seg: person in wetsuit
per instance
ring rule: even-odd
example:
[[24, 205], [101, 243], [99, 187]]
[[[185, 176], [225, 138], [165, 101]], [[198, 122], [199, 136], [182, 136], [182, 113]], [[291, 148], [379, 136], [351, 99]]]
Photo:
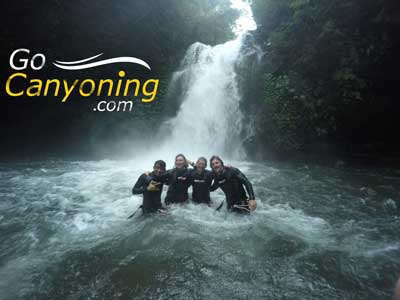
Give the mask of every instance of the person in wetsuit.
[[165, 175], [166, 163], [161, 160], [157, 160], [154, 164], [152, 173], [145, 173], [140, 176], [134, 186], [132, 190], [132, 194], [143, 194], [143, 202], [141, 206], [143, 214], [152, 213], [162, 211], [161, 196], [164, 180], [165, 182]]
[[193, 202], [198, 204], [203, 203], [209, 205], [211, 204], [210, 193], [212, 190], [213, 172], [206, 170], [207, 164], [207, 159], [203, 157], [199, 157], [194, 168], [195, 169], [190, 170], [190, 184], [193, 190], [192, 194], [192, 198]]
[[188, 162], [186, 158], [183, 154], [178, 154], [175, 158], [175, 168], [167, 171], [165, 175], [165, 183], [169, 186], [165, 200], [165, 204], [167, 205], [175, 203], [183, 203], [187, 202], [188, 198], [188, 189], [190, 185], [190, 172], [188, 169]]
[[[246, 177], [239, 169], [232, 167], [226, 168], [221, 158], [217, 156], [213, 156], [210, 161], [214, 176], [214, 180], [213, 189], [218, 187], [222, 189], [226, 197], [227, 204], [228, 210], [238, 212], [248, 212], [252, 211], [256, 209], [256, 203], [252, 185]], [[247, 190], [248, 198], [246, 192]]]

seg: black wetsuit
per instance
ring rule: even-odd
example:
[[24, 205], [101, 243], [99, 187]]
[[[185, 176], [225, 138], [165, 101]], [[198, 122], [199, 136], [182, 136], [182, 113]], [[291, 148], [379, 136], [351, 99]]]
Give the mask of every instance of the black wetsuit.
[[[211, 187], [213, 179], [213, 174], [211, 171], [205, 170], [201, 173], [197, 173], [196, 169], [192, 169], [191, 171], [190, 169], [190, 185], [191, 183], [193, 189], [192, 198], [193, 202], [198, 203], [210, 204], [211, 202], [210, 195]], [[215, 189], [218, 187], [214, 188]]]
[[[244, 212], [246, 210], [236, 209], [232, 206], [237, 205], [247, 205], [250, 197], [253, 201], [255, 198], [252, 185], [246, 177], [240, 170], [236, 168], [231, 167], [229, 168], [225, 168], [221, 174], [214, 174], [215, 177], [214, 180], [213, 188], [220, 187], [225, 194], [227, 202], [228, 209], [233, 211], [240, 212]], [[247, 198], [246, 192], [247, 191], [249, 198]], [[245, 192], [244, 186], [247, 190]]]
[[[132, 190], [132, 194], [143, 194], [143, 203], [141, 207], [144, 214], [145, 213], [149, 213], [156, 212], [162, 208], [161, 199], [161, 193], [162, 193], [164, 177], [160, 177], [156, 176], [152, 173], [148, 174], [150, 175], [142, 174], [137, 181]], [[154, 181], [162, 183], [158, 186], [159, 190], [151, 192], [147, 190], [147, 188], [151, 181]]]
[[186, 167], [179, 169], [175, 168], [167, 171], [165, 175], [164, 175], [166, 179], [165, 183], [169, 186], [165, 200], [165, 204], [168, 205], [172, 203], [182, 203], [188, 201], [188, 190], [190, 183], [189, 178], [190, 180], [190, 171]]

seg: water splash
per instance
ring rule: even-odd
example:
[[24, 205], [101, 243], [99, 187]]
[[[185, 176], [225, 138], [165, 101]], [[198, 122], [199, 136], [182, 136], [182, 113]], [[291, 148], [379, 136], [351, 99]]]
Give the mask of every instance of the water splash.
[[232, 30], [237, 35], [235, 39], [213, 47], [196, 42], [188, 49], [179, 69], [174, 75], [169, 90], [180, 90], [181, 105], [176, 117], [166, 122], [166, 127], [170, 129], [170, 134], [162, 152], [168, 153], [172, 150], [185, 153], [192, 157], [217, 154], [237, 159], [243, 158], [242, 138], [245, 127], [243, 123], [244, 119], [239, 105], [241, 98], [238, 88], [236, 69], [244, 39], [244, 33], [256, 28], [252, 15], [250, 7], [247, 2], [236, 0], [232, 2], [232, 7], [239, 10], [240, 15]]
[[240, 35], [249, 31], [256, 30], [257, 26], [254, 20], [253, 15], [250, 4], [248, 1], [238, 0], [231, 0], [231, 7], [236, 9], [239, 10], [240, 14], [239, 18], [236, 20], [235, 25], [234, 25], [232, 30], [236, 35]]
[[234, 66], [238, 56], [241, 44], [241, 39], [235, 39], [224, 44], [213, 47], [198, 43], [193, 44], [188, 50], [186, 55], [182, 62], [181, 71], [175, 74], [174, 84], [180, 84], [183, 91], [183, 101], [176, 117], [167, 122], [172, 131], [167, 144], [167, 148], [178, 149], [182, 152], [197, 156], [218, 153], [233, 156], [239, 156], [242, 151], [239, 143], [243, 117], [239, 107], [240, 98], [236, 81]]

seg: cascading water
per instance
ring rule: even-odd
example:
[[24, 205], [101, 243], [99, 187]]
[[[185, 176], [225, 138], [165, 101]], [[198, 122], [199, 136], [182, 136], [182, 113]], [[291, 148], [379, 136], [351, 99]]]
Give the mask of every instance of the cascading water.
[[170, 88], [175, 89], [179, 85], [183, 100], [176, 117], [167, 122], [167, 127], [172, 129], [165, 146], [166, 149], [176, 149], [193, 157], [204, 155], [209, 156], [213, 154], [218, 154], [238, 159], [243, 156], [241, 137], [243, 133], [243, 117], [239, 106], [241, 98], [238, 90], [235, 66], [238, 60], [245, 32], [255, 27], [250, 8], [247, 3], [240, 1], [232, 1], [233, 6], [241, 11], [241, 15], [238, 19], [233, 29], [237, 37], [233, 40], [213, 47], [199, 43], [194, 43], [188, 50], [181, 64], [180, 70], [175, 72]]
[[214, 153], [237, 155], [241, 152], [239, 141], [242, 127], [242, 117], [239, 107], [239, 95], [235, 78], [234, 65], [240, 49], [240, 38], [214, 47], [197, 43], [193, 44], [189, 49], [182, 63], [183, 70], [175, 75], [174, 84], [183, 84], [184, 99], [176, 117], [167, 123], [173, 130], [171, 135], [168, 139], [167, 146], [192, 155], [210, 155]]

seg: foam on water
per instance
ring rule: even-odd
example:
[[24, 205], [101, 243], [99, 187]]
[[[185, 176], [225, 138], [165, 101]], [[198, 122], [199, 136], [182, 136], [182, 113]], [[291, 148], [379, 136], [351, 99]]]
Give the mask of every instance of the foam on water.
[[[258, 202], [258, 210], [250, 216], [238, 216], [227, 212], [225, 206], [217, 213], [214, 208], [225, 199], [221, 191], [213, 192], [214, 207], [194, 205], [173, 206], [167, 215], [144, 218], [139, 214], [130, 220], [125, 219], [141, 204], [141, 196], [130, 196], [130, 189], [143, 171], [151, 168], [153, 157], [129, 161], [59, 162], [56, 169], [45, 163], [40, 167], [49, 171], [22, 168], [12, 171], [12, 180], [0, 180], [3, 197], [0, 228], [2, 233], [0, 269], [0, 290], [8, 292], [3, 299], [24, 298], [38, 288], [37, 279], [46, 282], [42, 288], [46, 294], [61, 287], [50, 282], [45, 276], [57, 276], [51, 270], [56, 266], [65, 266], [82, 273], [78, 260], [74, 263], [74, 257], [80, 253], [93, 253], [94, 257], [110, 252], [117, 265], [107, 270], [102, 282], [107, 286], [107, 281], [134, 265], [148, 264], [150, 268], [160, 268], [160, 272], [166, 272], [174, 266], [183, 270], [188, 266], [180, 260], [200, 265], [198, 269], [194, 267], [186, 270], [194, 281], [196, 276], [223, 284], [229, 276], [237, 276], [228, 271], [231, 267], [238, 272], [249, 272], [245, 261], [254, 260], [251, 270], [260, 281], [266, 283], [262, 268], [275, 268], [273, 262], [280, 257], [296, 257], [305, 255], [305, 260], [312, 260], [316, 253], [329, 253], [351, 258], [368, 257], [393, 260], [398, 250], [398, 243], [386, 238], [377, 240], [382, 227], [387, 231], [395, 228], [399, 221], [393, 216], [389, 221], [387, 214], [371, 223], [356, 221], [335, 223], [334, 209], [327, 207], [327, 215], [316, 214], [309, 211], [306, 205], [318, 188], [321, 199], [341, 192], [342, 198], [329, 198], [337, 204], [343, 198], [348, 198], [347, 189], [351, 192], [360, 192], [353, 188], [340, 189], [340, 181], [336, 183], [334, 190], [325, 190], [326, 178], [309, 174], [309, 169], [300, 172], [290, 173], [285, 169], [248, 162], [227, 161], [245, 172], [253, 184]], [[307, 287], [307, 278], [292, 270], [295, 266], [288, 265], [279, 273], [288, 285], [291, 280]], [[285, 184], [300, 193], [297, 197], [286, 198]], [[209, 288], [204, 288], [202, 296], [219, 287], [210, 282]], [[327, 289], [322, 282], [316, 286], [314, 281], [313, 289]], [[349, 204], [348, 209], [356, 210], [364, 208]], [[166, 263], [169, 269], [162, 271]], [[316, 206], [325, 205], [315, 201]], [[236, 283], [243, 288], [248, 285]], [[159, 254], [166, 259], [160, 260]], [[293, 203], [295, 208], [286, 203]], [[299, 264], [301, 260], [292, 263]], [[152, 277], [156, 282], [158, 277]]]

